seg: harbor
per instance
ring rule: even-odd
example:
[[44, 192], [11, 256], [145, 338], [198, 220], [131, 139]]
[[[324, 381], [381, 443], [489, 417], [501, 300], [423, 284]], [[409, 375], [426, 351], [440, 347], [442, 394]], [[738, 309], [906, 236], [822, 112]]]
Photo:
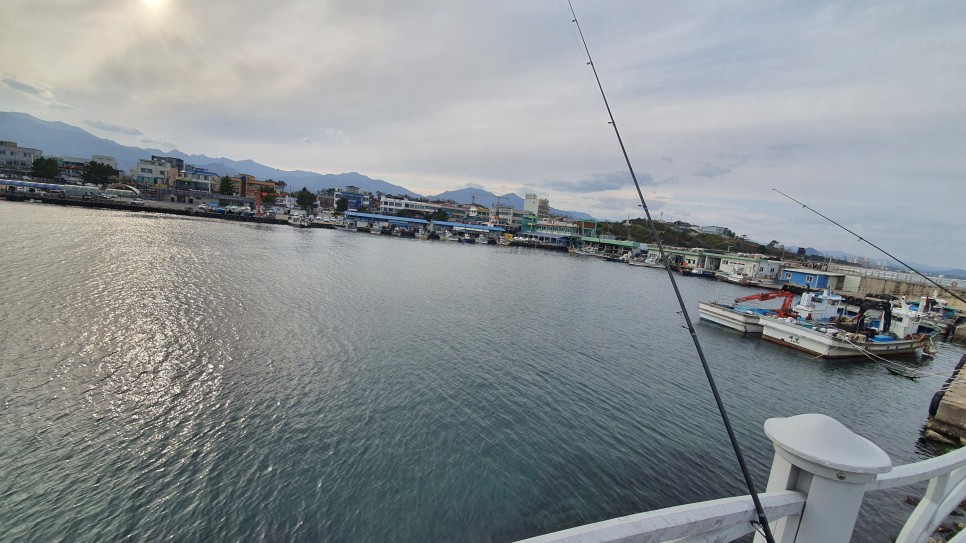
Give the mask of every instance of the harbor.
[[[2, 527], [13, 540], [68, 538], [201, 539], [511, 541], [635, 513], [744, 493], [701, 370], [684, 347], [688, 334], [668, 312], [672, 302], [663, 273], [576, 254], [502, 245], [440, 243], [338, 230], [294, 228], [286, 224], [218, 221], [209, 218], [0, 202], [1, 248], [6, 255], [2, 328], [4, 419], [8, 428], [0, 449], [0, 468], [8, 506]], [[869, 359], [822, 360], [702, 321], [698, 326], [757, 481], [766, 482], [775, 448], [762, 429], [767, 418], [824, 412], [880, 446], [897, 465], [931, 459], [946, 450], [924, 438], [929, 402], [966, 350], [940, 341], [934, 360], [897, 359], [894, 363], [930, 376], [910, 380]], [[894, 536], [914, 509], [908, 488], [868, 494], [852, 540], [870, 543]], [[747, 296], [748, 287], [692, 277], [679, 282], [689, 308], [703, 300]]]

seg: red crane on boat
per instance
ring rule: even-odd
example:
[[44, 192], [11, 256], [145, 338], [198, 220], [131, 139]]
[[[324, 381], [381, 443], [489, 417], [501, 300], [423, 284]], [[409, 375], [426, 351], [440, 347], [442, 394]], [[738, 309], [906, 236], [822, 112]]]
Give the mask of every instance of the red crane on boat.
[[778, 316], [783, 318], [788, 317], [795, 317], [796, 315], [790, 311], [795, 296], [794, 293], [786, 291], [772, 291], [768, 292], [758, 293], [735, 299], [736, 304], [746, 301], [754, 300], [763, 301], [779, 298], [785, 298], [782, 305], [776, 312]]

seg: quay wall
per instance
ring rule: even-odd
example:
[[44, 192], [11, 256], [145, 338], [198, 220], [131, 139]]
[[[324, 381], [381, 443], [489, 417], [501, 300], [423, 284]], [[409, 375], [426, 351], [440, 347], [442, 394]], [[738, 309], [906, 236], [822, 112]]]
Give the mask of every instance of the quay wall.
[[966, 362], [966, 355], [963, 355], [950, 376], [935, 394], [929, 407], [929, 417], [924, 436], [929, 439], [951, 445], [958, 446], [966, 445], [966, 372], [961, 371]]
[[[870, 277], [861, 277], [859, 284], [854, 293], [861, 295], [883, 293], [898, 296], [904, 296], [915, 298], [925, 295], [930, 295], [939, 290], [939, 297], [947, 300], [949, 306], [957, 309], [966, 311], [966, 305], [951, 296], [946, 295], [935, 286], [929, 283], [912, 283], [889, 279]], [[959, 287], [958, 282], [956, 287], [945, 286], [966, 300], [966, 289]]]
[[[238, 222], [243, 222], [284, 225], [288, 224], [287, 220], [267, 217], [247, 216], [236, 214], [221, 214], [177, 207], [165, 207], [153, 205], [152, 201], [147, 201], [142, 205], [135, 205], [124, 201], [116, 202], [94, 199], [89, 200], [70, 198], [15, 194], [2, 194], [0, 197], [9, 201], [15, 201], [24, 202], [30, 200], [39, 200], [43, 203], [64, 206], [115, 210], [133, 212], [144, 212], [183, 216], [200, 217]], [[316, 228], [333, 228], [330, 224], [314, 223], [309, 227]]]

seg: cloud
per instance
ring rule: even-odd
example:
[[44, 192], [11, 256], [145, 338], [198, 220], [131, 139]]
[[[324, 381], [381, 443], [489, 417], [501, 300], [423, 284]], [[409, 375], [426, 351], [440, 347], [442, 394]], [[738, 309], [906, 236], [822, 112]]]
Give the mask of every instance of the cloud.
[[312, 138], [308, 137], [303, 137], [296, 140], [299, 142], [305, 144], [313, 144], [314, 142]]
[[[544, 189], [548, 189], [566, 192], [584, 193], [609, 191], [623, 189], [633, 186], [629, 173], [618, 171], [612, 172], [591, 174], [585, 178], [574, 181], [550, 180], [543, 181], [540, 185]], [[647, 172], [643, 171], [637, 174], [638, 181], [644, 185], [651, 184], [654, 180]]]
[[332, 127], [320, 129], [325, 138], [326, 142], [331, 143], [350, 143], [350, 138], [346, 132], [338, 128], [333, 128]]
[[161, 147], [166, 147], [172, 149], [176, 148], [178, 146], [171, 142], [161, 139], [157, 139], [146, 137], [142, 137], [140, 141], [143, 143], [153, 145], [157, 145]]
[[731, 169], [722, 167], [706, 162], [701, 162], [699, 168], [692, 173], [696, 175], [708, 178], [713, 178], [731, 173]]
[[74, 108], [67, 104], [60, 102], [55, 98], [54, 93], [47, 89], [21, 81], [14, 77], [5, 77], [0, 82], [8, 88], [18, 93], [25, 95], [28, 99], [39, 102], [52, 109], [65, 110], [70, 110]]
[[28, 84], [9, 77], [3, 79], [2, 82], [11, 89], [30, 95], [47, 97], [51, 96], [51, 93], [45, 89]]
[[91, 127], [106, 131], [135, 136], [142, 136], [143, 132], [137, 129], [104, 122], [96, 120], [84, 119], [83, 123]]

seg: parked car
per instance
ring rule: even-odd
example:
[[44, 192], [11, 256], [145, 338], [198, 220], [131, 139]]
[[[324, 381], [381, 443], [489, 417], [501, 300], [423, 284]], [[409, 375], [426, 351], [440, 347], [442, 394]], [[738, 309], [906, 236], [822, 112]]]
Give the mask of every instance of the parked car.
[[141, 206], [145, 205], [144, 204], [145, 200], [140, 198], [136, 198], [131, 201], [131, 205]]

